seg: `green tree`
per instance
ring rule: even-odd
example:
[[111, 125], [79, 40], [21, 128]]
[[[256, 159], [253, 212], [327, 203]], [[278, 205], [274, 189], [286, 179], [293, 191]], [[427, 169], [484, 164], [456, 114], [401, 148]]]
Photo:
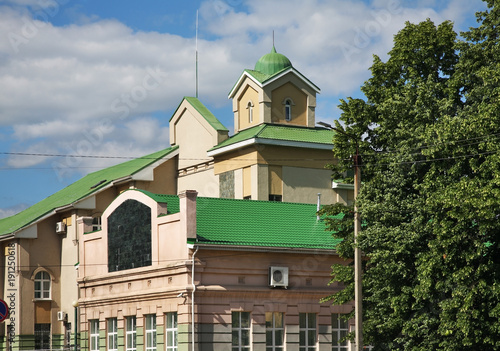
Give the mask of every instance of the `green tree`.
[[[364, 224], [359, 240], [359, 245], [368, 258], [365, 262], [363, 279], [364, 333], [365, 341], [382, 350], [500, 350], [500, 257], [498, 247], [500, 205], [499, 110], [500, 52], [498, 39], [499, 9], [492, 0], [487, 2], [489, 10], [478, 14], [479, 27], [461, 35], [466, 39], [458, 42], [450, 21], [436, 26], [429, 20], [416, 25], [409, 23], [394, 37], [394, 46], [386, 63], [375, 55], [371, 70], [372, 76], [361, 88], [366, 98], [341, 101], [342, 117], [336, 128], [346, 130], [334, 136], [334, 154], [339, 161], [333, 170], [338, 174], [352, 168], [352, 155], [357, 141], [363, 158], [362, 177], [363, 185], [357, 201]], [[345, 289], [327, 298], [334, 303], [343, 303], [353, 299], [353, 275], [351, 266], [333, 266], [333, 280], [345, 283]], [[338, 252], [345, 258], [352, 257], [352, 216], [348, 215], [340, 219], [327, 219], [328, 223], [338, 236], [346, 239]], [[352, 213], [352, 209], [337, 205], [324, 208], [324, 214]]]

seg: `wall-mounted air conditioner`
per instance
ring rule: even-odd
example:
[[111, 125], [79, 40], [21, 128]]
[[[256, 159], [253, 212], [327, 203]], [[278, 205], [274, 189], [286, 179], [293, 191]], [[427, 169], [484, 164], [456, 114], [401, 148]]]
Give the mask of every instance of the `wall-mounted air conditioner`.
[[67, 319], [67, 313], [62, 311], [58, 311], [57, 314], [57, 320], [60, 321], [66, 321]]
[[66, 224], [62, 222], [57, 222], [56, 225], [56, 233], [61, 234], [67, 233], [66, 232]]
[[280, 267], [272, 266], [270, 267], [269, 268], [269, 286], [274, 287], [285, 287], [285, 289], [288, 285], [288, 267]]

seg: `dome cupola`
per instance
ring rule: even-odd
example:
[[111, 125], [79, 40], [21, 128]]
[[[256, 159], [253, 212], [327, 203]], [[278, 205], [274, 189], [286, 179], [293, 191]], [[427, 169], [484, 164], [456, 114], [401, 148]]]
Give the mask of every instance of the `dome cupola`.
[[259, 59], [255, 65], [255, 70], [267, 75], [273, 75], [278, 72], [286, 68], [292, 67], [291, 61], [285, 56], [281, 54], [277, 53], [274, 45], [270, 53], [266, 54]]

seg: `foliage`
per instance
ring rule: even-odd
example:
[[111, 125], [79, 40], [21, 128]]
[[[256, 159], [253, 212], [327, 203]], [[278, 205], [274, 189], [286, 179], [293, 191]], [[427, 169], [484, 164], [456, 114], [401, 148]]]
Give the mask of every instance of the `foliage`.
[[[394, 37], [394, 46], [386, 63], [376, 56], [371, 69], [372, 77], [360, 88], [367, 98], [341, 100], [342, 125], [337, 122], [336, 127], [345, 133], [336, 133], [334, 153], [339, 161], [334, 170], [338, 175], [352, 168], [352, 156], [357, 141], [363, 158], [362, 175], [363, 186], [356, 202], [365, 225], [359, 237], [359, 244], [367, 258], [363, 276], [363, 310], [365, 344], [372, 344], [378, 350], [500, 350], [500, 254], [499, 250], [500, 222], [500, 51], [499, 38], [500, 6], [489, 0], [487, 11], [478, 14], [479, 27], [462, 34], [464, 40], [458, 41], [451, 23], [445, 22], [436, 26], [429, 20], [416, 24], [409, 23]], [[333, 303], [343, 303], [353, 298], [353, 274], [350, 266], [333, 266], [333, 281], [344, 283], [346, 289], [329, 297]], [[331, 228], [347, 241], [339, 252], [345, 258], [352, 257], [352, 227], [349, 216], [341, 223], [331, 223]], [[346, 210], [336, 206], [325, 209], [325, 214], [336, 214]]]

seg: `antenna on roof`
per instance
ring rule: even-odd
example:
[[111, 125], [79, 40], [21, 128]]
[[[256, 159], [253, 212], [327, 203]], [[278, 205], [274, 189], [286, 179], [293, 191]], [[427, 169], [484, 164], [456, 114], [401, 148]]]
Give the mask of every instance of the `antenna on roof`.
[[197, 99], [198, 97], [198, 9], [196, 12], [196, 52], [195, 56], [196, 54], [195, 80], [195, 95]]
[[274, 29], [272, 32], [273, 48], [275, 46], [275, 42]]

